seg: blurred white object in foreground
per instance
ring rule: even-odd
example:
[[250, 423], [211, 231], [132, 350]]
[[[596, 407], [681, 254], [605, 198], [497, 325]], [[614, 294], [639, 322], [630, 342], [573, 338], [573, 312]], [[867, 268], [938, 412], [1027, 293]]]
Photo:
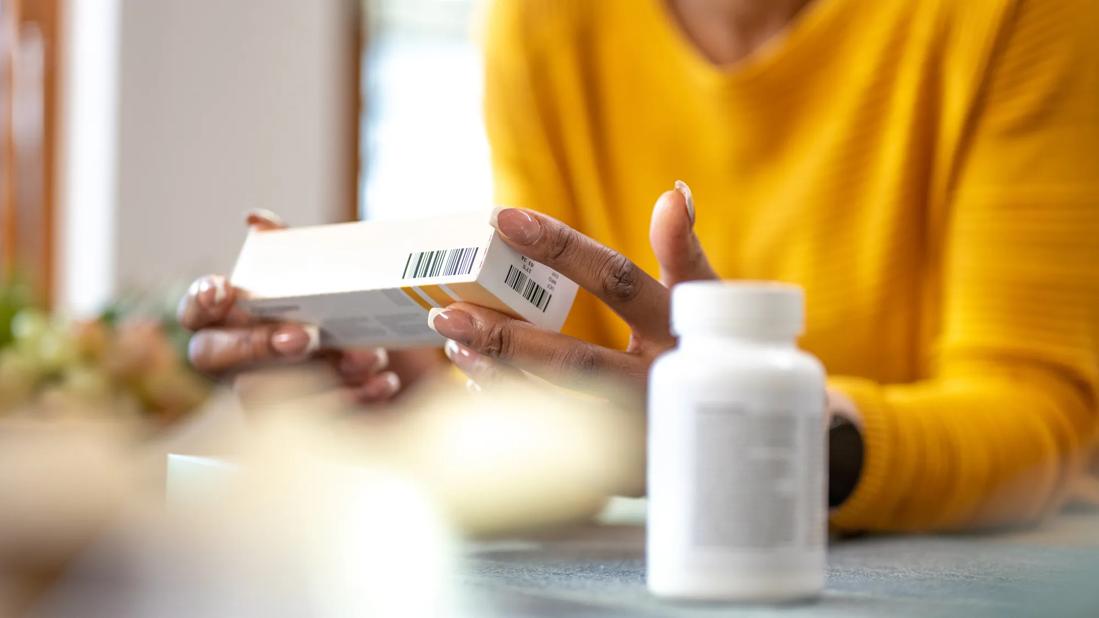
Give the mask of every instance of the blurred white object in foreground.
[[209, 459], [174, 457], [169, 465], [167, 502], [159, 463], [131, 430], [113, 432], [77, 430], [67, 435], [49, 422], [31, 433], [0, 423], [0, 561], [0, 614], [126, 618], [130, 616], [423, 616], [492, 615], [492, 608], [473, 609], [456, 594], [458, 533], [481, 535], [560, 524], [593, 516], [612, 492], [634, 490], [642, 471], [643, 418], [632, 412], [520, 381], [472, 395], [452, 383], [410, 394], [390, 409], [365, 413], [346, 406], [322, 373], [279, 370], [246, 385], [247, 422], [206, 425], [203, 440], [190, 435], [194, 452], [220, 454], [221, 464]]
[[[311, 453], [290, 451], [281, 464], [270, 460], [250, 460], [246, 465], [234, 466], [208, 459], [173, 457], [169, 465], [169, 518], [173, 532], [153, 562], [147, 566], [137, 615], [164, 615], [164, 607], [181, 607], [178, 615], [291, 616], [450, 616], [456, 603], [452, 589], [454, 544], [452, 536], [432, 502], [414, 485], [387, 472], [337, 463]], [[164, 561], [165, 554], [181, 559]]]

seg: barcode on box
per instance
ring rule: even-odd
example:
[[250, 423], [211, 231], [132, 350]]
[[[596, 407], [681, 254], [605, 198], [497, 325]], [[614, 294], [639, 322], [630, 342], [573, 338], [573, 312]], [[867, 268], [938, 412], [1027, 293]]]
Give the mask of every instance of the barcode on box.
[[520, 269], [510, 265], [508, 272], [505, 278], [505, 283], [512, 289], [523, 296], [526, 300], [530, 302], [543, 312], [545, 312], [552, 297], [544, 288], [532, 280]]
[[479, 251], [477, 247], [415, 252], [411, 253], [407, 258], [402, 279], [409, 279], [444, 276], [467, 275], [472, 272]]

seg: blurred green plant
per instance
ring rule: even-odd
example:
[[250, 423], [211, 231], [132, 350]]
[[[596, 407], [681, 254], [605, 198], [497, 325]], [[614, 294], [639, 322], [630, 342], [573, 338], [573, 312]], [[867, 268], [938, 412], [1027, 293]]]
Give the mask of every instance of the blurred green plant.
[[0, 415], [18, 413], [62, 415], [80, 414], [142, 416], [164, 425], [180, 418], [206, 400], [211, 385], [188, 366], [185, 355], [187, 335], [173, 317], [172, 300], [179, 297], [178, 290], [156, 293], [128, 294], [115, 301], [96, 319], [74, 320], [50, 314], [33, 303], [29, 287], [17, 280], [0, 283]]
[[0, 350], [12, 342], [13, 338], [11, 327], [15, 315], [22, 309], [31, 305], [32, 294], [29, 286], [24, 282], [18, 279], [14, 279], [6, 284], [0, 279]]

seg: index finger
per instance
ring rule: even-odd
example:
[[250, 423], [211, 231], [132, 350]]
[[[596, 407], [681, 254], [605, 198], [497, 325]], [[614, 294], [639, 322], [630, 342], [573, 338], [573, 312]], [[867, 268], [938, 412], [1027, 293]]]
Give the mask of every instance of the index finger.
[[195, 280], [179, 303], [177, 311], [177, 319], [184, 328], [194, 331], [213, 325], [240, 326], [252, 323], [255, 320], [235, 303], [240, 295], [240, 290], [230, 285], [222, 275], [208, 275]]
[[[248, 314], [235, 305], [235, 301], [240, 295], [240, 290], [231, 286], [223, 275], [208, 275], [195, 280], [179, 303], [177, 310], [177, 318], [182, 326], [193, 331], [212, 325], [243, 326], [254, 321]], [[285, 224], [277, 214], [265, 209], [252, 209], [245, 213], [245, 223], [251, 231], [259, 232], [286, 228]]]
[[521, 253], [556, 270], [599, 298], [636, 330], [651, 336], [668, 335], [669, 296], [667, 288], [645, 272], [624, 255], [599, 243], [557, 220], [532, 211], [507, 207], [495, 213], [494, 225], [509, 245]]

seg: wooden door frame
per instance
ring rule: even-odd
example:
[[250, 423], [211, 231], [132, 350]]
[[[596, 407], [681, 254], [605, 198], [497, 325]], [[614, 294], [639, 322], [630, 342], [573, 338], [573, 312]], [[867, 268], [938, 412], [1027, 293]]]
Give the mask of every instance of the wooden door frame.
[[[3, 158], [5, 185], [0, 198], [0, 243], [3, 247], [0, 257], [0, 279], [11, 279], [20, 261], [30, 255], [36, 275], [30, 282], [38, 301], [47, 306], [51, 303], [54, 277], [54, 222], [57, 204], [57, 155], [60, 108], [63, 0], [4, 0], [3, 21], [5, 49], [0, 50], [4, 57], [4, 81]], [[18, 175], [20, 156], [14, 130], [15, 103], [19, 94], [15, 89], [19, 82], [17, 72], [20, 68], [20, 38], [23, 30], [34, 25], [42, 35], [43, 53], [42, 133], [40, 139], [42, 174], [38, 194], [42, 197], [38, 204], [20, 203], [19, 190], [21, 179]], [[20, 224], [35, 208], [41, 225], [30, 238], [19, 235]]]
[[0, 81], [3, 85], [0, 95], [3, 99], [3, 116], [0, 120], [0, 148], [2, 148], [3, 183], [0, 187], [0, 282], [12, 277], [16, 255], [16, 230], [17, 224], [15, 199], [16, 189], [14, 125], [14, 99], [16, 48], [20, 3], [15, 0], [0, 0], [3, 4], [0, 8], [0, 27], [3, 31], [0, 48]]
[[364, 115], [366, 95], [363, 71], [367, 41], [367, 9], [365, 0], [351, 0], [350, 8], [348, 12], [354, 28], [350, 51], [353, 59], [351, 63], [353, 86], [351, 90], [353, 100], [350, 109], [354, 117], [350, 119], [353, 132], [349, 147], [351, 151], [347, 154], [350, 171], [350, 180], [354, 185], [350, 193], [351, 198], [344, 216], [347, 221], [355, 221], [361, 218], [360, 206], [362, 201], [360, 193], [363, 157], [362, 156], [362, 123]]
[[[60, 170], [58, 166], [60, 142], [60, 123], [64, 40], [62, 23], [67, 0], [0, 0], [4, 9], [0, 15], [0, 27], [6, 28], [5, 48], [0, 50], [5, 60], [0, 78], [5, 101], [3, 117], [0, 121], [0, 153], [5, 181], [0, 189], [0, 283], [11, 278], [28, 256], [35, 262], [31, 281], [38, 301], [48, 307], [52, 302], [56, 275], [56, 239]], [[19, 154], [13, 133], [16, 72], [18, 65], [18, 34], [27, 24], [35, 24], [42, 34], [45, 54], [43, 69], [44, 83], [43, 133], [41, 137], [42, 179], [41, 204], [19, 204]], [[350, 197], [340, 218], [355, 221], [360, 216], [361, 122], [365, 97], [363, 90], [362, 72], [367, 34], [364, 0], [344, 0], [348, 5], [347, 18], [353, 22], [354, 33], [348, 53], [352, 54], [351, 94], [354, 98], [349, 111], [353, 116], [348, 119], [352, 135], [345, 155], [349, 171]], [[28, 211], [40, 207], [39, 218], [42, 227], [33, 234], [34, 238], [19, 237], [20, 223], [26, 224]]]

